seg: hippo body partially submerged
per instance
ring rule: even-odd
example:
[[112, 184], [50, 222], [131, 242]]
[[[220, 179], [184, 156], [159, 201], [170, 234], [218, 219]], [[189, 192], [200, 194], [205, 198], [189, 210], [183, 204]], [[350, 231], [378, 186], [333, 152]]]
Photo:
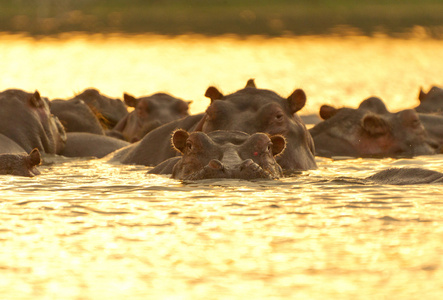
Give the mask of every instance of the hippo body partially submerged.
[[134, 110], [124, 117], [112, 130], [118, 132], [122, 135], [123, 139], [129, 142], [135, 142], [142, 139], [147, 133], [162, 125], [189, 115], [189, 105], [192, 101], [185, 101], [165, 93], [156, 93], [150, 96], [146, 96], [137, 98], [126, 93], [124, 93], [124, 99], [127, 106], [134, 107]]
[[97, 89], [89, 88], [78, 94], [71, 99], [78, 99], [84, 101], [98, 118], [104, 130], [111, 129], [123, 118], [128, 114], [128, 110], [122, 100], [118, 99], [114, 99], [102, 94]]
[[285, 147], [285, 139], [280, 135], [269, 136], [263, 133], [256, 133], [251, 135], [238, 131], [214, 131], [207, 134], [202, 132], [197, 132], [189, 133], [184, 130], [176, 130], [172, 137], [172, 141], [173, 147], [183, 155], [165, 161], [150, 171], [151, 174], [168, 174], [172, 173], [172, 178], [186, 180], [194, 180], [218, 178], [231, 178], [251, 180], [252, 179], [275, 179], [282, 176], [282, 170], [274, 158], [281, 154]]
[[329, 106], [321, 106], [320, 114], [324, 120], [309, 130], [315, 142], [316, 155], [328, 157], [337, 156], [368, 157], [410, 157], [420, 155], [428, 155], [437, 153], [439, 147], [438, 142], [428, 135], [417, 113], [412, 108], [395, 113], [389, 112], [380, 98], [372, 97], [363, 101], [357, 109], [345, 108], [336, 109]]
[[436, 86], [432, 86], [430, 90], [426, 93], [421, 88], [418, 96], [420, 103], [415, 109], [418, 113], [434, 113], [443, 114], [443, 89]]
[[443, 173], [431, 170], [420, 168], [391, 168], [389, 169], [383, 170], [373, 175], [366, 178], [368, 181], [380, 184], [405, 185], [416, 184], [439, 184], [443, 183]]
[[61, 152], [64, 147], [66, 140], [66, 133], [58, 118], [53, 116], [50, 111], [49, 102], [46, 98], [40, 96], [39, 92], [30, 93], [17, 89], [9, 89], [4, 91], [0, 92], [0, 133], [21, 147], [22, 151], [29, 153], [32, 149], [37, 148], [41, 154], [57, 154]]
[[41, 162], [41, 157], [38, 149], [33, 149], [29, 154], [23, 153], [14, 153], [0, 154], [0, 175], [9, 175], [20, 176], [33, 177], [40, 174], [40, 171], [36, 168]]
[[204, 114], [192, 116], [166, 124], [148, 133], [141, 141], [123, 149], [114, 154], [112, 160], [127, 164], [140, 164], [150, 166], [154, 166], [171, 157], [176, 155], [170, 145], [170, 138], [174, 130], [181, 128], [190, 132], [195, 131], [201, 131], [207, 133], [218, 130], [236, 130], [251, 134], [261, 132], [273, 135], [280, 134], [286, 138], [286, 151], [276, 159], [286, 173], [317, 168], [314, 156], [314, 144], [312, 138], [303, 122], [296, 113], [305, 105], [306, 95], [301, 89], [297, 89], [286, 99], [269, 90], [259, 89], [249, 83], [246, 87], [234, 93], [225, 96], [214, 87], [208, 87], [205, 95], [211, 99], [211, 103]]
[[85, 132], [104, 135], [105, 133], [97, 117], [93, 112], [89, 106], [82, 100], [77, 98], [69, 99], [70, 100], [56, 99], [50, 101], [50, 108], [52, 113], [57, 116], [67, 132]]

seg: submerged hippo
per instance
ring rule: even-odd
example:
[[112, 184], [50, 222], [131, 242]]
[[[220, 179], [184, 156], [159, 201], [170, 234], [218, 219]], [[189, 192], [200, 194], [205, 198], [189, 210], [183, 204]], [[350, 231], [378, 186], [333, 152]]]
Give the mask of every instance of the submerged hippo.
[[415, 109], [418, 113], [434, 113], [443, 114], [443, 89], [435, 86], [433, 86], [426, 94], [421, 88], [418, 96], [420, 103]]
[[127, 108], [121, 99], [114, 99], [106, 96], [102, 94], [96, 89], [92, 88], [88, 88], [81, 93], [72, 98], [75, 99], [79, 99], [84, 101], [98, 118], [102, 126], [106, 130], [111, 129], [122, 119], [128, 114]]
[[36, 147], [41, 153], [57, 154], [61, 152], [64, 147], [66, 140], [66, 133], [58, 118], [53, 116], [50, 111], [49, 102], [46, 98], [40, 96], [39, 92], [30, 93], [17, 89], [9, 89], [4, 91], [0, 92], [0, 133], [3, 137], [2, 140], [9, 145], [2, 145], [0, 148], [7, 148], [19, 146], [20, 148], [18, 152], [29, 152]]
[[0, 175], [11, 175], [20, 176], [33, 177], [40, 174], [40, 171], [36, 168], [41, 162], [41, 158], [40, 153], [37, 149], [33, 149], [29, 154], [23, 153], [16, 153], [0, 154]]
[[383, 170], [373, 175], [366, 178], [367, 181], [383, 184], [403, 185], [414, 184], [439, 183], [438, 184], [443, 183], [443, 173], [431, 170], [420, 168], [392, 168]]
[[165, 93], [157, 93], [150, 96], [145, 96], [140, 98], [136, 98], [133, 96], [125, 93], [124, 98], [126, 105], [130, 107], [134, 107], [134, 110], [121, 120], [112, 130], [115, 131], [120, 132], [124, 140], [131, 142], [135, 142], [142, 139], [147, 133], [162, 125], [189, 115], [189, 105], [192, 101], [186, 101], [172, 96]]
[[277, 157], [277, 161], [287, 174], [293, 171], [313, 169], [317, 168], [314, 156], [314, 143], [305, 125], [296, 112], [305, 106], [306, 96], [302, 89], [297, 89], [286, 99], [272, 91], [256, 88], [254, 84], [249, 81], [246, 87], [234, 93], [224, 96], [216, 87], [209, 87], [205, 94], [212, 101], [205, 113], [191, 116], [166, 124], [148, 133], [141, 141], [118, 151], [109, 159], [127, 164], [156, 165], [167, 159], [176, 155], [175, 151], [171, 149], [169, 141], [174, 130], [181, 128], [190, 132], [195, 131], [201, 131], [207, 133], [218, 130], [237, 130], [251, 134], [261, 132], [273, 135], [280, 134], [286, 138], [286, 149], [283, 154]]
[[285, 138], [280, 135], [276, 135], [270, 136], [263, 133], [255, 133], [251, 135], [238, 131], [214, 131], [207, 134], [202, 132], [197, 132], [189, 133], [184, 130], [176, 130], [172, 136], [172, 144], [175, 150], [179, 152], [182, 156], [172, 158], [162, 163], [150, 171], [151, 174], [172, 174], [172, 178], [186, 180], [195, 180], [217, 178], [256, 179], [275, 179], [282, 176], [282, 170], [274, 158], [281, 155], [286, 145]]
[[79, 99], [73, 99], [65, 100], [59, 99], [55, 99], [50, 102], [50, 109], [53, 114], [57, 116], [67, 132], [85, 132], [104, 135], [105, 133], [97, 117], [89, 107], [83, 100]]
[[324, 121], [311, 128], [310, 132], [314, 140], [317, 155], [326, 157], [337, 156], [370, 157], [394, 157], [436, 154], [439, 147], [437, 142], [428, 135], [417, 113], [411, 109], [405, 110], [395, 113], [390, 113], [386, 108], [382, 100], [373, 96], [363, 101], [357, 109], [347, 108], [336, 109], [330, 106], [322, 106], [320, 114]]
[[102, 135], [85, 132], [68, 132], [66, 144], [64, 150], [59, 154], [68, 157], [92, 157], [101, 158], [116, 150], [124, 147], [130, 144], [129, 143], [120, 139], [119, 139], [105, 135]]

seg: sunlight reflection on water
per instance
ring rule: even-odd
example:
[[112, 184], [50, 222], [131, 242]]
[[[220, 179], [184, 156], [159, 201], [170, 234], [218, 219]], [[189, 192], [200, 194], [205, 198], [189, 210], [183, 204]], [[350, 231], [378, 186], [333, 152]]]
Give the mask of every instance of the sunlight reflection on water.
[[296, 88], [303, 88], [309, 97], [304, 113], [317, 113], [320, 105], [328, 104], [356, 106], [362, 100], [375, 94], [386, 101], [389, 109], [396, 110], [417, 105], [417, 97], [420, 85], [427, 89], [430, 85], [441, 83], [443, 41], [428, 39], [403, 40], [399, 39], [359, 37], [294, 37], [269, 39], [258, 37], [240, 39], [233, 37], [205, 38], [198, 36], [183, 36], [172, 38], [159, 36], [79, 35], [67, 35], [62, 39], [48, 38], [34, 39], [13, 35], [0, 35], [1, 70], [7, 70], [7, 75], [0, 78], [0, 89], [15, 87], [31, 91], [36, 89], [49, 98], [69, 98], [89, 87], [97, 88], [107, 95], [121, 98], [124, 91], [139, 96], [164, 91], [179, 97], [195, 101], [191, 107], [193, 113], [202, 112], [209, 102], [203, 95], [208, 86], [215, 85], [227, 94], [243, 87], [248, 78], [256, 78], [256, 83], [260, 87], [274, 90], [286, 97]]
[[[181, 182], [164, 176], [146, 175], [147, 167], [109, 164], [101, 160], [47, 157], [40, 176], [33, 178], [0, 176], [0, 244], [3, 251], [0, 257], [0, 293], [4, 298], [123, 299], [171, 298], [186, 299], [286, 299], [293, 298], [320, 299], [429, 298], [441, 295], [443, 283], [441, 256], [443, 252], [443, 187], [439, 185], [391, 186], [362, 183], [361, 179], [388, 167], [423, 167], [441, 171], [442, 155], [404, 159], [317, 159], [319, 168], [296, 176], [274, 181], [209, 180], [198, 182]], [[91, 86], [110, 96], [120, 97], [124, 91], [137, 95], [150, 94], [162, 90], [187, 99], [194, 99], [193, 112], [203, 111], [208, 102], [202, 95], [208, 85], [215, 84], [228, 93], [243, 86], [249, 77], [256, 78], [257, 85], [287, 95], [296, 87], [306, 89], [309, 102], [303, 112], [316, 112], [323, 103], [356, 106], [362, 99], [374, 94], [386, 99], [391, 110], [415, 106], [418, 87], [438, 84], [441, 79], [443, 42], [432, 40], [396, 40], [390, 39], [315, 37], [269, 39], [253, 38], [241, 40], [230, 37], [205, 39], [193, 36], [173, 38], [158, 37], [76, 36], [60, 40], [46, 39], [35, 40], [13, 36], [0, 36], [0, 68], [7, 71], [0, 78], [1, 89], [14, 87], [30, 90], [39, 89], [42, 94], [52, 98], [66, 98]]]

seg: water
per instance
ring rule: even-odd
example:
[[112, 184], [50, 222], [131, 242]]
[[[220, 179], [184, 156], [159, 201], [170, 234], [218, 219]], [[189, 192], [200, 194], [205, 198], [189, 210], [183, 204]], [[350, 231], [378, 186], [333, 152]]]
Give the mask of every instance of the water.
[[[42, 175], [32, 178], [0, 176], [0, 295], [5, 299], [383, 299], [412, 299], [439, 298], [443, 293], [443, 198], [441, 185], [392, 186], [363, 183], [361, 179], [388, 167], [421, 167], [441, 171], [443, 154], [405, 159], [336, 159], [316, 158], [319, 168], [296, 176], [273, 181], [209, 180], [198, 182], [182, 182], [158, 175], [146, 175], [147, 167], [117, 165], [94, 159], [70, 159], [50, 155], [40, 167]], [[427, 88], [441, 80], [443, 42], [431, 40], [393, 40], [382, 38], [304, 38], [261, 40], [237, 40], [231, 37], [216, 39], [141, 37], [110, 39], [75, 37], [65, 40], [32, 40], [4, 35], [1, 47], [0, 69], [9, 71], [0, 76], [1, 88], [17, 87], [29, 90], [37, 88], [49, 98], [67, 97], [89, 86], [99, 87], [105, 94], [115, 96], [124, 90], [137, 95], [163, 90], [195, 101], [195, 112], [201, 111], [208, 102], [202, 95], [208, 84], [216, 84], [227, 93], [242, 87], [249, 77], [255, 77], [257, 85], [288, 94], [296, 87], [304, 88], [308, 95], [307, 113], [316, 111], [321, 103], [357, 106], [359, 101], [373, 93], [389, 99], [388, 105], [392, 110], [415, 106], [419, 85]]]

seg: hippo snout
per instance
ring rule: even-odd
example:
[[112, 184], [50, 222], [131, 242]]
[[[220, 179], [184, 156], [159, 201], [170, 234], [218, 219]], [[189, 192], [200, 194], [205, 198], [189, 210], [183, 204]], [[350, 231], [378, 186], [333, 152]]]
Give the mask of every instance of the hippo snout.
[[261, 166], [256, 163], [251, 159], [247, 159], [238, 164], [232, 165], [227, 165], [223, 163], [217, 159], [212, 159], [203, 169], [198, 175], [194, 174], [193, 179], [200, 178], [198, 179], [207, 178], [221, 178], [244, 179], [257, 179], [261, 178], [268, 179], [272, 179], [274, 178], [269, 172], [264, 170]]

